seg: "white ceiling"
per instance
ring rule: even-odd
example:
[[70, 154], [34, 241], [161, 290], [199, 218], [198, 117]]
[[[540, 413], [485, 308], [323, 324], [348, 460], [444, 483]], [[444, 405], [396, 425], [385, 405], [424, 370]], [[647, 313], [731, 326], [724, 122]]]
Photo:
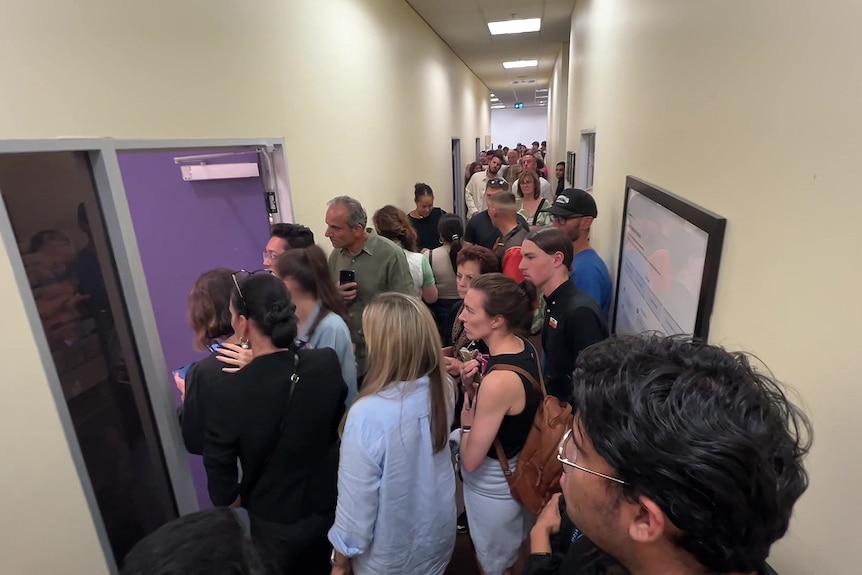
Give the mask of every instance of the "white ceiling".
[[[561, 44], [568, 42], [572, 15], [576, 0], [406, 0], [409, 4], [509, 109], [516, 102], [522, 102], [528, 107], [538, 105], [535, 90], [548, 87]], [[514, 19], [541, 18], [541, 31], [532, 33], [491, 36], [487, 26], [488, 22]], [[502, 61], [538, 59], [538, 68], [506, 70], [502, 67]]]

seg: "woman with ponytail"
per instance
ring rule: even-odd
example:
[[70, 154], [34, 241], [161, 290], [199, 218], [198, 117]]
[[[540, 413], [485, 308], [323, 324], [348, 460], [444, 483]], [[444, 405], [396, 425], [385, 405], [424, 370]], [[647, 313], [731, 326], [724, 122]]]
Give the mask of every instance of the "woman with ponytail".
[[[532, 345], [525, 339], [531, 323], [536, 292], [531, 283], [518, 284], [509, 277], [496, 272], [478, 277], [467, 292], [459, 319], [463, 322], [465, 331], [470, 339], [484, 341], [489, 351], [487, 358], [467, 360], [461, 366], [461, 380], [465, 390], [465, 398], [461, 413], [461, 430], [453, 432], [453, 438], [460, 438], [460, 458], [466, 510], [477, 558], [485, 575], [501, 575], [509, 573], [518, 558], [521, 545], [528, 535], [533, 518], [511, 495], [498, 453], [498, 448], [506, 457], [509, 469], [514, 469], [533, 423], [542, 395], [529, 378], [538, 382], [540, 377], [538, 356]], [[502, 366], [515, 366], [530, 377], [508, 370]], [[478, 374], [481, 378], [481, 385], [472, 383]]]
[[[216, 506], [242, 506], [248, 511], [253, 539], [270, 553], [283, 573], [328, 573], [326, 531], [334, 519], [339, 438], [338, 425], [343, 415], [347, 387], [342, 378], [336, 354], [332, 349], [297, 349], [297, 318], [294, 306], [283, 282], [268, 273], [232, 274], [235, 289], [230, 302], [231, 319], [234, 335], [250, 344], [253, 359], [227, 381], [202, 388], [200, 392], [208, 397], [204, 420], [204, 459], [210, 497]], [[238, 477], [238, 461], [243, 471], [242, 478]]]
[[441, 245], [427, 253], [438, 291], [438, 300], [431, 308], [445, 347], [451, 336], [445, 332], [445, 327], [453, 307], [460, 299], [458, 292], [456, 275], [457, 269], [457, 257], [462, 247], [463, 225], [460, 218], [453, 214], [444, 214], [440, 220], [437, 229]]
[[357, 397], [357, 370], [351, 335], [347, 322], [348, 312], [343, 300], [339, 295], [329, 272], [326, 256], [320, 246], [314, 245], [305, 248], [288, 250], [276, 260], [275, 273], [285, 284], [295, 306], [298, 323], [297, 346], [315, 348], [332, 348], [338, 356], [343, 378], [348, 387], [347, 408]]

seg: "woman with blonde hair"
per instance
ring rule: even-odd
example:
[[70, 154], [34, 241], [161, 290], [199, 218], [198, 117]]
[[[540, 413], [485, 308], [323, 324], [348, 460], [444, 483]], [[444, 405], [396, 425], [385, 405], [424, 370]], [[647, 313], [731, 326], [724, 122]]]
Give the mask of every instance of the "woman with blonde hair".
[[376, 296], [364, 310], [362, 324], [368, 348], [368, 369], [359, 398], [349, 410], [342, 440], [338, 477], [338, 500], [335, 522], [328, 535], [333, 547], [333, 575], [352, 573], [359, 575], [443, 574], [451, 557], [456, 533], [455, 481], [448, 441], [453, 405], [451, 386], [444, 370], [439, 337], [431, 312], [419, 299], [397, 293], [386, 293]]

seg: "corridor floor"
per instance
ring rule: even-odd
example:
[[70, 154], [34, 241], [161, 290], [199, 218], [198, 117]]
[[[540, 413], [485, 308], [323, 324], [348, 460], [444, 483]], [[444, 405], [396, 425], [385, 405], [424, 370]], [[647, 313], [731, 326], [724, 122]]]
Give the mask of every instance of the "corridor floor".
[[470, 540], [469, 533], [457, 534], [456, 543], [451, 562], [444, 575], [480, 575], [480, 571], [476, 563], [475, 558]]

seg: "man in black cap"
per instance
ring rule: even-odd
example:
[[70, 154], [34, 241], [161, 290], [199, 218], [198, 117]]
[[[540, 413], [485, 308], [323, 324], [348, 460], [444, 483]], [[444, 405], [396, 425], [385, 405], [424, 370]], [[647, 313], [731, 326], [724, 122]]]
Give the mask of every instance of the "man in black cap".
[[590, 244], [590, 229], [593, 221], [597, 216], [597, 206], [591, 194], [585, 190], [569, 188], [560, 193], [553, 204], [542, 211], [552, 214], [553, 225], [566, 233], [572, 242], [574, 256], [570, 277], [578, 288], [590, 294], [599, 305], [604, 315], [604, 320], [608, 319], [612, 293], [612, 286], [607, 266]]

